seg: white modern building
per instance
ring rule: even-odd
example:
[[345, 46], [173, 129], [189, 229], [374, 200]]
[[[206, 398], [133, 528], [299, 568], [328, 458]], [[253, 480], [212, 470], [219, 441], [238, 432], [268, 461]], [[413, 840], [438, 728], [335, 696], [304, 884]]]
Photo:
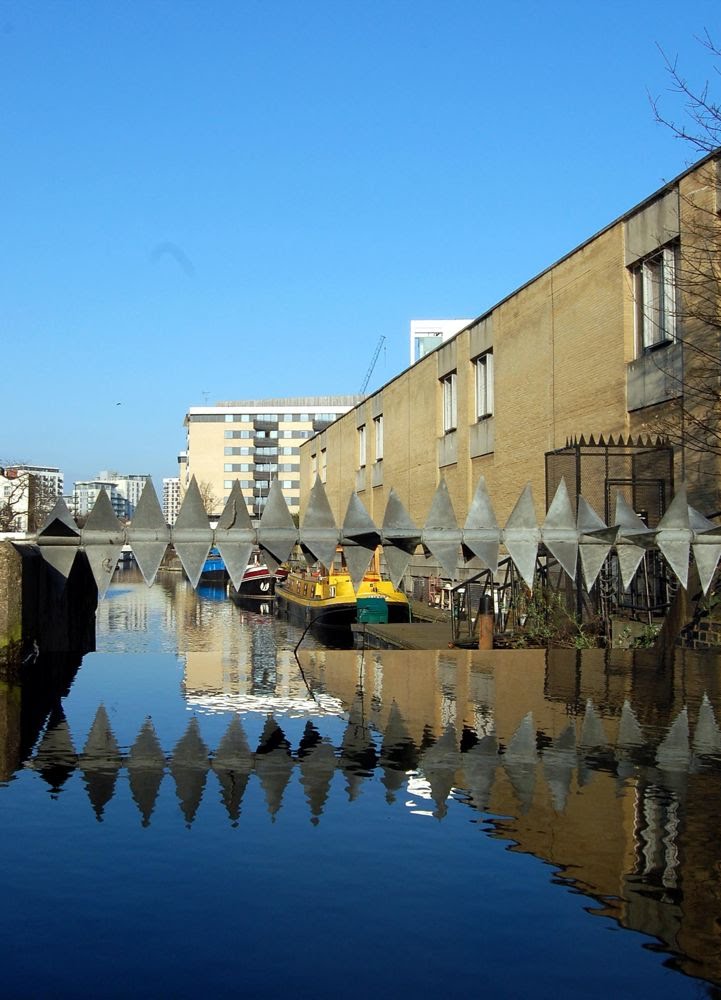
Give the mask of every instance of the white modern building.
[[473, 321], [469, 319], [461, 319], [429, 320], [419, 319], [410, 321], [410, 364], [412, 365], [426, 355], [454, 336]]
[[0, 507], [3, 511], [2, 522], [12, 522], [16, 531], [36, 531], [41, 526], [47, 515], [62, 495], [64, 478], [63, 474], [57, 467], [46, 467], [23, 464], [11, 465], [0, 469]]
[[169, 477], [163, 479], [163, 496], [162, 503], [163, 513], [167, 524], [172, 526], [175, 522], [180, 506], [181, 499], [180, 484], [180, 477]]
[[191, 407], [185, 417], [186, 448], [179, 458], [182, 494], [194, 475], [209, 515], [216, 517], [220, 515], [235, 481], [239, 481], [251, 517], [260, 518], [266, 503], [271, 482], [277, 477], [291, 513], [298, 513], [300, 501], [300, 444], [313, 436], [361, 401], [362, 396], [344, 396], [302, 397], [224, 402], [213, 406]]

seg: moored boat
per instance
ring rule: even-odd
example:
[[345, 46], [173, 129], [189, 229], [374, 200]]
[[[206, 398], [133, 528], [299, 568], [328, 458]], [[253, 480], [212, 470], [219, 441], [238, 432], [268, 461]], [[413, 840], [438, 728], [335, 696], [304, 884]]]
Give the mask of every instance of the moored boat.
[[276, 576], [261, 559], [257, 552], [252, 561], [247, 566], [238, 589], [231, 582], [228, 589], [229, 596], [236, 602], [241, 601], [251, 601], [256, 600], [265, 602], [272, 600], [275, 588]]
[[218, 549], [214, 547], [210, 549], [203, 566], [200, 576], [200, 580], [204, 582], [221, 584], [225, 582], [228, 578], [228, 574], [226, 566]]
[[330, 569], [319, 567], [314, 571], [302, 566], [290, 567], [286, 579], [276, 581], [275, 596], [276, 613], [287, 617], [293, 624], [344, 633], [347, 640], [351, 640], [351, 625], [358, 622], [394, 623], [410, 621], [410, 606], [406, 595], [395, 587], [391, 581], [381, 575], [377, 567], [365, 574], [357, 590], [354, 589], [349, 571], [339, 557]]

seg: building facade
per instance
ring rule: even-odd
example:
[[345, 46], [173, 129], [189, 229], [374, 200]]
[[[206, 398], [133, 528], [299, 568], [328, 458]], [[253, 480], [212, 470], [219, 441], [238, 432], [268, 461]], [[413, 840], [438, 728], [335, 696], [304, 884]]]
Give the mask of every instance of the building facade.
[[[706, 430], [719, 443], [718, 409], [719, 359], [719, 286], [721, 178], [718, 155], [708, 157], [487, 311], [301, 447], [301, 487], [304, 500], [322, 466], [331, 508], [341, 524], [351, 491], [356, 490], [376, 524], [381, 525], [390, 487], [394, 488], [416, 524], [423, 527], [439, 480], [445, 479], [459, 524], [464, 524], [479, 478], [484, 476], [501, 526], [505, 523], [526, 483], [532, 485], [539, 521], [544, 517], [545, 456], [575, 439], [613, 439], [664, 434], [674, 443], [675, 480], [688, 483], [690, 502], [707, 515], [721, 508], [719, 459], [688, 430], [694, 411], [716, 426]], [[714, 403], [706, 413], [696, 388], [703, 380], [707, 372]]]
[[13, 525], [0, 529], [27, 532], [33, 532], [39, 529], [58, 499], [62, 496], [64, 479], [63, 473], [57, 468], [26, 465], [14, 465], [0, 469], [0, 525]]
[[163, 479], [163, 494], [162, 503], [163, 513], [167, 524], [172, 526], [175, 522], [180, 506], [181, 499], [180, 488], [180, 477], [169, 477]]
[[445, 320], [411, 320], [410, 327], [410, 349], [409, 364], [413, 364], [451, 338], [472, 321], [471, 319], [447, 319]]
[[193, 475], [199, 485], [209, 516], [220, 516], [235, 481], [239, 481], [251, 517], [260, 518], [266, 504], [271, 481], [278, 478], [291, 514], [297, 513], [300, 505], [300, 445], [351, 409], [361, 396], [326, 396], [243, 401], [220, 403], [215, 406], [191, 407], [185, 417], [186, 447], [179, 460], [181, 475], [181, 491], [183, 495]]

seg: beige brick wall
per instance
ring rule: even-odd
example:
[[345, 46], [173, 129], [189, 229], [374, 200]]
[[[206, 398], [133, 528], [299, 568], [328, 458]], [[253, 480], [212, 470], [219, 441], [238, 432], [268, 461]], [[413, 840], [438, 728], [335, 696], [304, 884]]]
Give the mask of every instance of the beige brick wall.
[[[356, 488], [376, 523], [381, 525], [389, 487], [394, 487], [417, 525], [423, 526], [439, 479], [445, 477], [459, 522], [464, 523], [478, 478], [485, 475], [500, 524], [504, 524], [525, 484], [531, 482], [539, 518], [543, 518], [545, 494], [545, 453], [563, 447], [568, 438], [658, 432], [658, 415], [672, 413], [679, 405], [674, 401], [629, 413], [627, 409], [627, 366], [635, 357], [634, 288], [626, 262], [624, 220], [619, 220], [495, 307], [484, 320], [484, 338], [491, 337], [494, 355], [493, 452], [471, 458], [471, 432], [475, 419], [475, 389], [472, 344], [482, 343], [478, 323], [404, 372], [326, 431], [324, 438], [328, 456], [327, 491], [336, 517], [341, 521], [351, 492]], [[438, 373], [445, 371], [453, 351], [456, 361], [458, 396], [457, 463], [438, 466], [438, 440], [442, 433], [442, 395]], [[698, 170], [680, 179], [681, 248], [683, 257], [684, 229], [698, 204], [715, 209], [718, 191]], [[383, 486], [372, 488], [373, 441], [372, 416], [381, 393], [384, 418]], [[301, 493], [304, 498], [311, 486], [310, 455], [320, 447], [316, 438], [301, 448]], [[357, 428], [364, 420], [367, 428], [368, 462], [359, 484]], [[687, 479], [694, 462], [705, 466], [705, 477], [718, 483], [718, 462], [696, 456], [685, 463]], [[683, 336], [700, 338], [699, 324], [686, 319]], [[696, 496], [700, 495], [699, 475], [695, 473]]]

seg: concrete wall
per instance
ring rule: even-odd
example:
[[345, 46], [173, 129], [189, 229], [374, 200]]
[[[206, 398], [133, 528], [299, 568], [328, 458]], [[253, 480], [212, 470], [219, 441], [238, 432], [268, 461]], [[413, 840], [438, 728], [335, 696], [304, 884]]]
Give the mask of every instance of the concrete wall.
[[37, 546], [3, 541], [0, 545], [0, 662], [17, 662], [28, 658], [33, 661], [47, 654], [83, 654], [95, 648], [95, 614], [97, 606], [97, 588], [84, 553], [78, 553], [67, 581], [44, 560]]

